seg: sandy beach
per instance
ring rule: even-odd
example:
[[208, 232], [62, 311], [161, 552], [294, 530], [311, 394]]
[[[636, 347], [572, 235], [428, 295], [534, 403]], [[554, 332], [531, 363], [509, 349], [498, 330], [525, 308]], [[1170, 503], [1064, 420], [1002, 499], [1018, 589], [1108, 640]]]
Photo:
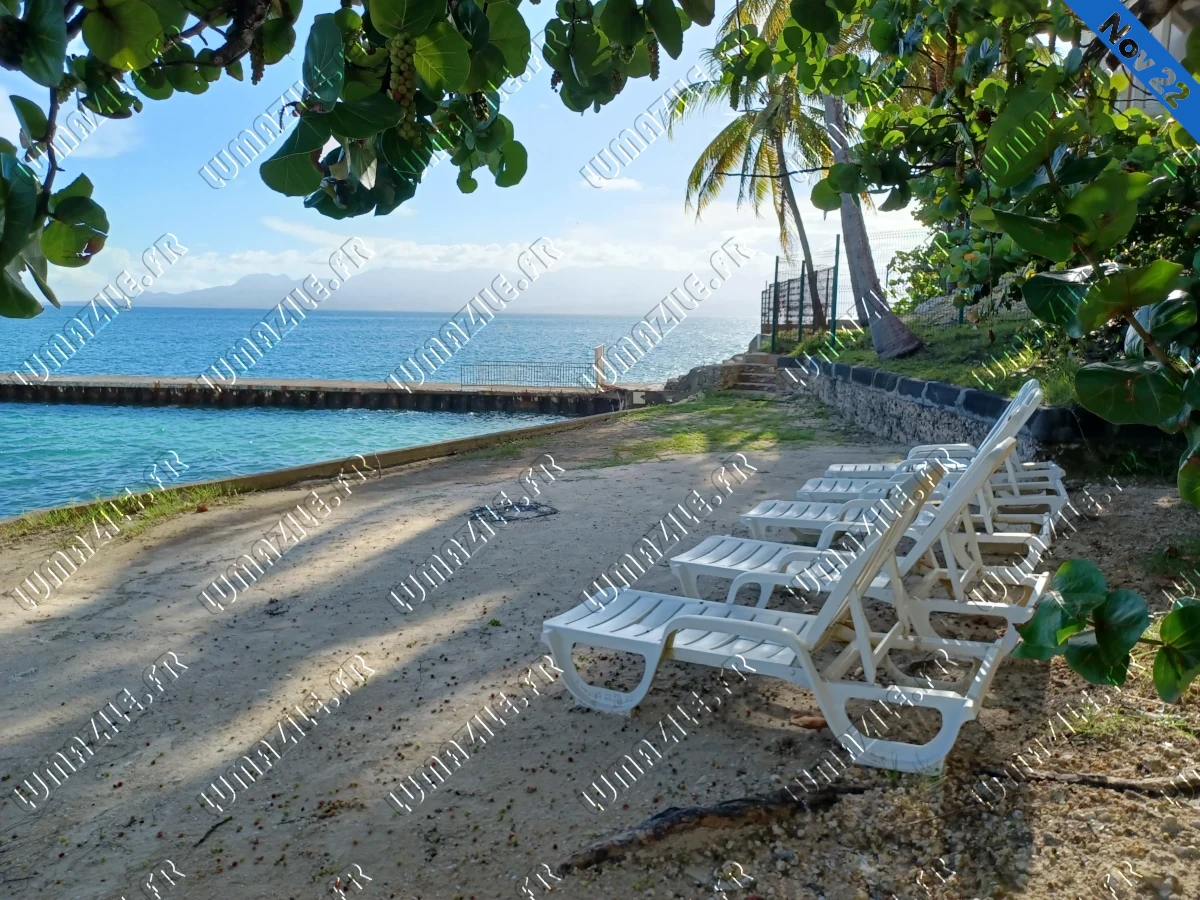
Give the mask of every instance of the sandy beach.
[[[769, 794], [836, 744], [809, 694], [771, 678], [747, 684], [722, 712], [699, 726], [617, 806], [596, 817], [576, 794], [684, 696], [712, 687], [711, 672], [666, 662], [648, 698], [629, 720], [576, 708], [559, 682], [496, 731], [495, 742], [407, 816], [395, 815], [384, 796], [499, 692], [509, 692], [548, 649], [539, 641], [542, 621], [576, 604], [585, 588], [693, 490], [709, 500], [718, 492], [711, 477], [730, 449], [613, 464], [612, 450], [649, 438], [648, 424], [631, 416], [499, 452], [410, 465], [337, 486], [323, 483], [257, 494], [164, 522], [129, 540], [114, 538], [36, 610], [0, 605], [2, 707], [0, 881], [4, 895], [64, 898], [331, 898], [330, 879], [358, 865], [362, 879], [346, 895], [373, 898], [512, 898], [520, 878], [665, 810]], [[1094, 786], [1034, 782], [993, 806], [935, 819], [967, 802], [978, 767], [998, 764], [1044, 730], [1050, 713], [1078, 700], [1083, 684], [1058, 661], [1005, 663], [979, 720], [965, 728], [942, 782], [852, 767], [839, 782], [856, 789], [825, 810], [764, 813], [727, 824], [713, 820], [668, 836], [621, 861], [566, 875], [555, 891], [566, 897], [714, 897], [714, 868], [735, 860], [755, 881], [728, 896], [859, 898], [927, 896], [917, 875], [938, 859], [952, 877], [926, 880], [932, 896], [1106, 896], [1104, 872], [1129, 860], [1143, 889], [1163, 898], [1200, 896], [1194, 859], [1200, 826], [1195, 807]], [[784, 496], [831, 464], [897, 458], [904, 448], [881, 444], [802, 401], [783, 407], [792, 426], [813, 429], [814, 438], [743, 453], [755, 471], [671, 548], [678, 553], [710, 534], [747, 534], [737, 517], [760, 499]], [[1124, 687], [1122, 728], [1100, 728], [1054, 745], [1064, 771], [1094, 771], [1129, 778], [1170, 776], [1200, 760], [1195, 698], [1164, 716], [1143, 676]], [[1155, 610], [1164, 607], [1160, 582], [1134, 565], [1153, 540], [1137, 523], [1155, 520], [1154, 534], [1200, 536], [1169, 485], [1131, 485], [1103, 512], [1085, 513], [1052, 554], [1051, 568], [1073, 552], [1103, 560], [1111, 583], [1142, 590]], [[388, 593], [503, 489], [515, 500], [520, 476], [545, 452], [562, 471], [533, 498], [556, 511], [510, 522], [409, 613], [389, 602]], [[298, 504], [314, 509], [313, 490], [329, 509], [288, 552], [222, 610], [206, 609], [197, 594]], [[11, 793], [41, 760], [60, 750], [125, 688], [147, 704], [108, 715], [117, 730], [55, 790], [43, 812], [27, 815]], [[197, 796], [276, 728], [298, 706], [311, 717], [287, 746], [258, 780], [215, 815]], [[1, 546], [0, 585], [7, 591], [68, 539], [48, 534]], [[576, 656], [592, 683], [626, 685], [641, 664], [581, 649]], [[665, 559], [637, 581], [642, 589], [680, 593]], [[169, 650], [184, 667], [154, 683], [142, 674]], [[357, 655], [370, 673], [366, 682], [330, 677]], [[893, 834], [897, 823], [932, 818], [921, 830]]]

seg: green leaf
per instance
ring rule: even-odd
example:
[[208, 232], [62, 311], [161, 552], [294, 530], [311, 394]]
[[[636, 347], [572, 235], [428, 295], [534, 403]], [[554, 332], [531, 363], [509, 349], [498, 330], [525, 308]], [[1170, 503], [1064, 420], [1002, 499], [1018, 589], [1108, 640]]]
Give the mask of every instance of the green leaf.
[[26, 41], [20, 57], [22, 73], [38, 84], [57, 87], [62, 82], [67, 43], [64, 6], [61, 0], [26, 0], [23, 18], [26, 28]]
[[154, 61], [161, 50], [163, 29], [154, 10], [141, 0], [98, 0], [98, 6], [86, 15], [82, 27], [84, 42], [95, 56], [111, 67], [127, 71], [144, 68]]
[[12, 95], [10, 99], [17, 116], [18, 121], [22, 130], [29, 138], [31, 142], [41, 141], [46, 137], [47, 123], [46, 116], [37, 104], [23, 97]]
[[881, 54], [896, 54], [899, 49], [899, 33], [896, 25], [885, 19], [878, 19], [872, 23], [868, 33], [868, 39], [871, 47]]
[[906, 208], [911, 199], [912, 193], [909, 183], [907, 181], [892, 190], [887, 198], [879, 208], [883, 212], [893, 211]]
[[1104, 601], [1092, 610], [1097, 646], [1109, 661], [1113, 662], [1128, 657], [1129, 652], [1149, 626], [1150, 620], [1147, 604], [1141, 594], [1125, 589], [1108, 592]]
[[414, 62], [417, 73], [431, 88], [454, 91], [461, 87], [470, 73], [471, 63], [466, 40], [446, 21], [435, 23], [417, 39]]
[[458, 187], [463, 194], [469, 194], [474, 192], [478, 186], [477, 180], [473, 178], [470, 172], [466, 170], [461, 170], [456, 181]]
[[612, 42], [627, 47], [632, 47], [640, 41], [645, 34], [646, 28], [645, 17], [634, 0], [606, 0], [603, 7], [596, 19], [596, 24]]
[[494, 88], [504, 81], [507, 70], [503, 54], [499, 48], [488, 44], [481, 50], [471, 55], [471, 73], [461, 89], [465, 93], [472, 93], [482, 90]]
[[81, 174], [65, 187], [51, 195], [49, 209], [52, 214], [59, 203], [71, 197], [78, 197], [91, 198], [93, 193], [93, 185], [87, 176]]
[[18, 255], [9, 265], [20, 267], [20, 271], [28, 271], [41, 292], [56, 308], [61, 308], [61, 304], [48, 283], [48, 263], [41, 250], [40, 243], [42, 228], [38, 227], [32, 232], [28, 242]]
[[0, 204], [3, 214], [3, 223], [0, 227], [0, 267], [6, 266], [26, 244], [34, 227], [39, 189], [32, 171], [13, 156], [7, 154], [0, 157]]
[[109, 229], [109, 223], [103, 208], [89, 197], [78, 195], [66, 198], [56, 204], [52, 219], [43, 231], [41, 241], [41, 249], [49, 262], [66, 267], [77, 267], [85, 265], [103, 248]]
[[232, 78], [240, 82], [243, 81], [244, 75], [241, 60], [234, 60], [233, 62], [226, 66], [225, 71]]
[[531, 41], [529, 29], [520, 13], [510, 3], [493, 0], [488, 5], [486, 14], [489, 24], [489, 44], [499, 50], [502, 54], [509, 73], [514, 77], [523, 73], [528, 65], [531, 49]]
[[672, 0], [645, 0], [644, 9], [656, 36], [661, 45], [672, 59], [677, 59], [681, 54], [683, 43], [683, 33], [680, 19]]
[[489, 153], [499, 149], [513, 139], [513, 128], [511, 123], [505, 116], [498, 116], [486, 130], [475, 137], [475, 146], [480, 152]]
[[267, 65], [274, 65], [281, 61], [289, 54], [295, 45], [296, 33], [292, 24], [281, 18], [267, 20], [263, 25], [261, 31], [263, 42], [263, 52], [264, 60]]
[[1022, 294], [1031, 312], [1043, 322], [1064, 328], [1070, 336], [1078, 338], [1083, 336], [1083, 331], [1078, 322], [1076, 312], [1088, 288], [1087, 280], [1090, 275], [1090, 267], [1058, 273], [1042, 273], [1028, 280], [1022, 287]]
[[1063, 622], [1063, 609], [1055, 603], [1042, 601], [1036, 608], [1033, 616], [1024, 624], [1015, 625], [1022, 639], [1012, 654], [1013, 658], [1048, 660], [1063, 652], [1065, 648], [1060, 645], [1058, 634]]
[[308, 114], [301, 116], [296, 128], [285, 137], [277, 152], [260, 166], [260, 177], [269, 188], [288, 196], [303, 196], [320, 188], [323, 175], [313, 161], [313, 153], [321, 150], [331, 135], [331, 131], [320, 119], [325, 118]]
[[168, 99], [174, 94], [174, 89], [166, 73], [162, 69], [147, 68], [132, 72], [131, 77], [134, 85], [138, 91], [151, 99], [160, 101]]
[[1129, 655], [1117, 660], [1111, 660], [1106, 657], [1103, 651], [1097, 644], [1095, 632], [1089, 632], [1073, 635], [1068, 639], [1065, 654], [1069, 667], [1093, 684], [1123, 685], [1126, 679], [1130, 660]]
[[1159, 302], [1169, 294], [1178, 275], [1183, 269], [1182, 265], [1159, 259], [1144, 267], [1119, 271], [1100, 279], [1092, 284], [1077, 312], [1080, 324], [1085, 332], [1093, 330], [1114, 317], [1125, 315], [1140, 307]]
[[401, 204], [415, 195], [416, 181], [399, 174], [385, 162], [377, 163], [376, 181], [373, 191], [376, 197], [375, 215], [380, 216], [389, 214]]
[[680, 0], [680, 6], [689, 19], [701, 26], [708, 26], [715, 16], [715, 0]]
[[1063, 224], [1049, 220], [993, 210], [998, 225], [1019, 246], [1026, 251], [1059, 262], [1066, 261], [1072, 255], [1075, 237], [1070, 228]]
[[32, 318], [42, 313], [43, 308], [21, 282], [19, 278], [15, 277], [5, 269], [0, 275], [0, 317], [13, 318]]
[[1053, 133], [1054, 97], [1049, 90], [1038, 90], [1026, 85], [1020, 85], [1010, 89], [1006, 95], [1008, 103], [989, 129], [983, 164], [984, 172], [1002, 189], [1013, 187], [1022, 182], [1048, 159], [1056, 142]]
[[1180, 605], [1184, 602], [1179, 600], [1173, 609], [1161, 622], [1159, 637], [1163, 644], [1156, 657], [1153, 669], [1154, 682], [1160, 697], [1167, 702], [1176, 702], [1194, 678], [1200, 674], [1200, 602]]
[[1059, 567], [1053, 579], [1053, 588], [1062, 595], [1063, 607], [1069, 617], [1079, 617], [1105, 601], [1108, 592], [1105, 577], [1095, 565], [1085, 560], [1068, 560]]
[[827, 177], [818, 182], [812, 189], [810, 197], [810, 202], [819, 209], [830, 212], [841, 208], [841, 194], [830, 183]]
[[1079, 401], [1085, 408], [1110, 422], [1118, 424], [1142, 424], [1153, 425], [1179, 414], [1183, 406], [1182, 387], [1168, 376], [1162, 366], [1155, 362], [1126, 361], [1121, 363], [1093, 363], [1082, 368], [1076, 373], [1075, 384]]
[[161, 25], [165, 28], [170, 27], [182, 30], [187, 18], [187, 12], [177, 0], [142, 0], [153, 9]]
[[1089, 182], [1096, 178], [1114, 158], [1110, 153], [1102, 156], [1079, 158], [1072, 156], [1067, 158], [1060, 164], [1056, 173], [1056, 179], [1061, 186]]
[[343, 46], [343, 37], [331, 13], [316, 16], [308, 37], [302, 69], [303, 85], [327, 108], [331, 108], [342, 91], [345, 65]]
[[368, 0], [371, 22], [380, 33], [386, 37], [394, 37], [402, 33], [412, 35], [424, 33], [435, 20], [444, 13], [445, 5], [437, 0]]
[[1190, 292], [1182, 290], [1175, 290], [1164, 300], [1137, 310], [1136, 317], [1156, 342], [1163, 346], [1167, 346], [1177, 337], [1192, 328], [1197, 323], [1197, 305]]
[[851, 163], [836, 163], [828, 170], [827, 179], [832, 188], [840, 193], [856, 193], [860, 188], [860, 182], [861, 166]]
[[526, 173], [527, 167], [527, 151], [520, 142], [513, 140], [501, 147], [499, 151], [500, 157], [500, 166], [495, 172], [495, 182], [500, 187], [511, 187], [519, 183]]
[[337, 103], [329, 113], [308, 113], [311, 119], [337, 136], [354, 139], [368, 138], [399, 123], [405, 111], [398, 103], [382, 93], [376, 93], [350, 103]]
[[1200, 507], [1200, 456], [1192, 456], [1184, 461], [1180, 466], [1177, 477], [1177, 488], [1181, 497], [1195, 507]]
[[418, 148], [400, 136], [398, 129], [392, 128], [381, 133], [379, 140], [379, 151], [387, 163], [402, 176], [407, 176], [419, 181], [432, 156], [433, 147], [427, 143]]
[[810, 32], [817, 34], [822, 34], [826, 31], [839, 25], [839, 18], [837, 12], [824, 3], [824, 0], [792, 0], [790, 8], [792, 16], [798, 24]]
[[1070, 200], [1066, 208], [1067, 214], [1078, 216], [1087, 226], [1080, 236], [1083, 243], [1098, 253], [1112, 247], [1127, 235], [1137, 218], [1138, 208], [1137, 200], [1147, 190], [1152, 179], [1149, 174], [1115, 171], [1102, 174]]

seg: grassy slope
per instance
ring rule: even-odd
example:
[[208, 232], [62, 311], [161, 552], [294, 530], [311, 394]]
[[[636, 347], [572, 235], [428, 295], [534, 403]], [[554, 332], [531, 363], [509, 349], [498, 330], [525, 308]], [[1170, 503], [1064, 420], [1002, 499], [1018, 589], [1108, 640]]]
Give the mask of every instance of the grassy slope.
[[839, 348], [830, 348], [825, 339], [808, 338], [792, 351], [794, 355], [819, 354], [819, 347], [833, 361], [870, 366], [925, 380], [934, 380], [988, 390], [1011, 397], [1028, 378], [1035, 377], [1041, 382], [1047, 406], [1067, 404], [1074, 400], [1074, 376], [1081, 364], [1068, 356], [1064, 348], [1052, 344], [1035, 351], [1028, 348], [1017, 334], [1032, 339], [1035, 326], [1029, 321], [926, 328], [917, 327], [913, 329], [926, 343], [925, 348], [910, 357], [880, 361], [872, 348], [868, 332], [839, 335]]

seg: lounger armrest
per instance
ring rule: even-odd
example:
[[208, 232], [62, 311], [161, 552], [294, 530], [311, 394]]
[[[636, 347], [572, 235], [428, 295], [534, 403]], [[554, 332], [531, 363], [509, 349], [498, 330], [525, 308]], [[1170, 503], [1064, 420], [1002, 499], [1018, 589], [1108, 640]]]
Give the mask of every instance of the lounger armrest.
[[910, 460], [924, 458], [935, 458], [939, 456], [953, 458], [958, 458], [975, 455], [978, 451], [974, 445], [963, 443], [940, 445], [931, 444], [927, 445], [919, 445], [911, 449], [907, 457]]
[[734, 619], [688, 615], [669, 619], [664, 637], [664, 644], [671, 639], [676, 632], [691, 629], [724, 633], [741, 637], [757, 639], [779, 644], [793, 650], [801, 661], [808, 658], [808, 652], [799, 639], [795, 632], [782, 626]]
[[[804, 590], [804, 585], [796, 581], [796, 574], [780, 573], [747, 572], [738, 575], [733, 579], [725, 602], [730, 605], [736, 605], [736, 595], [741, 588], [748, 584], [779, 586], [788, 586], [795, 583]], [[761, 597], [755, 606], [762, 608], [766, 606], [768, 597]]]

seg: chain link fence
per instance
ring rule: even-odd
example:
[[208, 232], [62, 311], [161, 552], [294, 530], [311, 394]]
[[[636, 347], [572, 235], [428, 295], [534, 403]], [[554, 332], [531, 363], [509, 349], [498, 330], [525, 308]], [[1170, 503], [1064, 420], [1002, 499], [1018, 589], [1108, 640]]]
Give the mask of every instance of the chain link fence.
[[[1023, 301], [1009, 298], [1007, 288], [1012, 277], [1004, 276], [990, 293], [978, 302], [962, 308], [954, 304], [952, 290], [941, 283], [940, 270], [944, 253], [933, 246], [933, 235], [921, 228], [870, 233], [869, 241], [879, 282], [889, 305], [910, 326], [932, 327], [1028, 319], [1032, 316]], [[807, 334], [826, 329], [835, 316], [839, 327], [853, 323], [866, 326], [865, 310], [857, 309], [849, 270], [839, 235], [832, 244], [812, 253], [820, 312], [815, 318], [808, 272], [802, 258], [776, 257], [776, 277], [762, 291], [761, 333], [785, 341], [797, 341]], [[916, 265], [897, 254], [907, 254], [920, 251]]]

